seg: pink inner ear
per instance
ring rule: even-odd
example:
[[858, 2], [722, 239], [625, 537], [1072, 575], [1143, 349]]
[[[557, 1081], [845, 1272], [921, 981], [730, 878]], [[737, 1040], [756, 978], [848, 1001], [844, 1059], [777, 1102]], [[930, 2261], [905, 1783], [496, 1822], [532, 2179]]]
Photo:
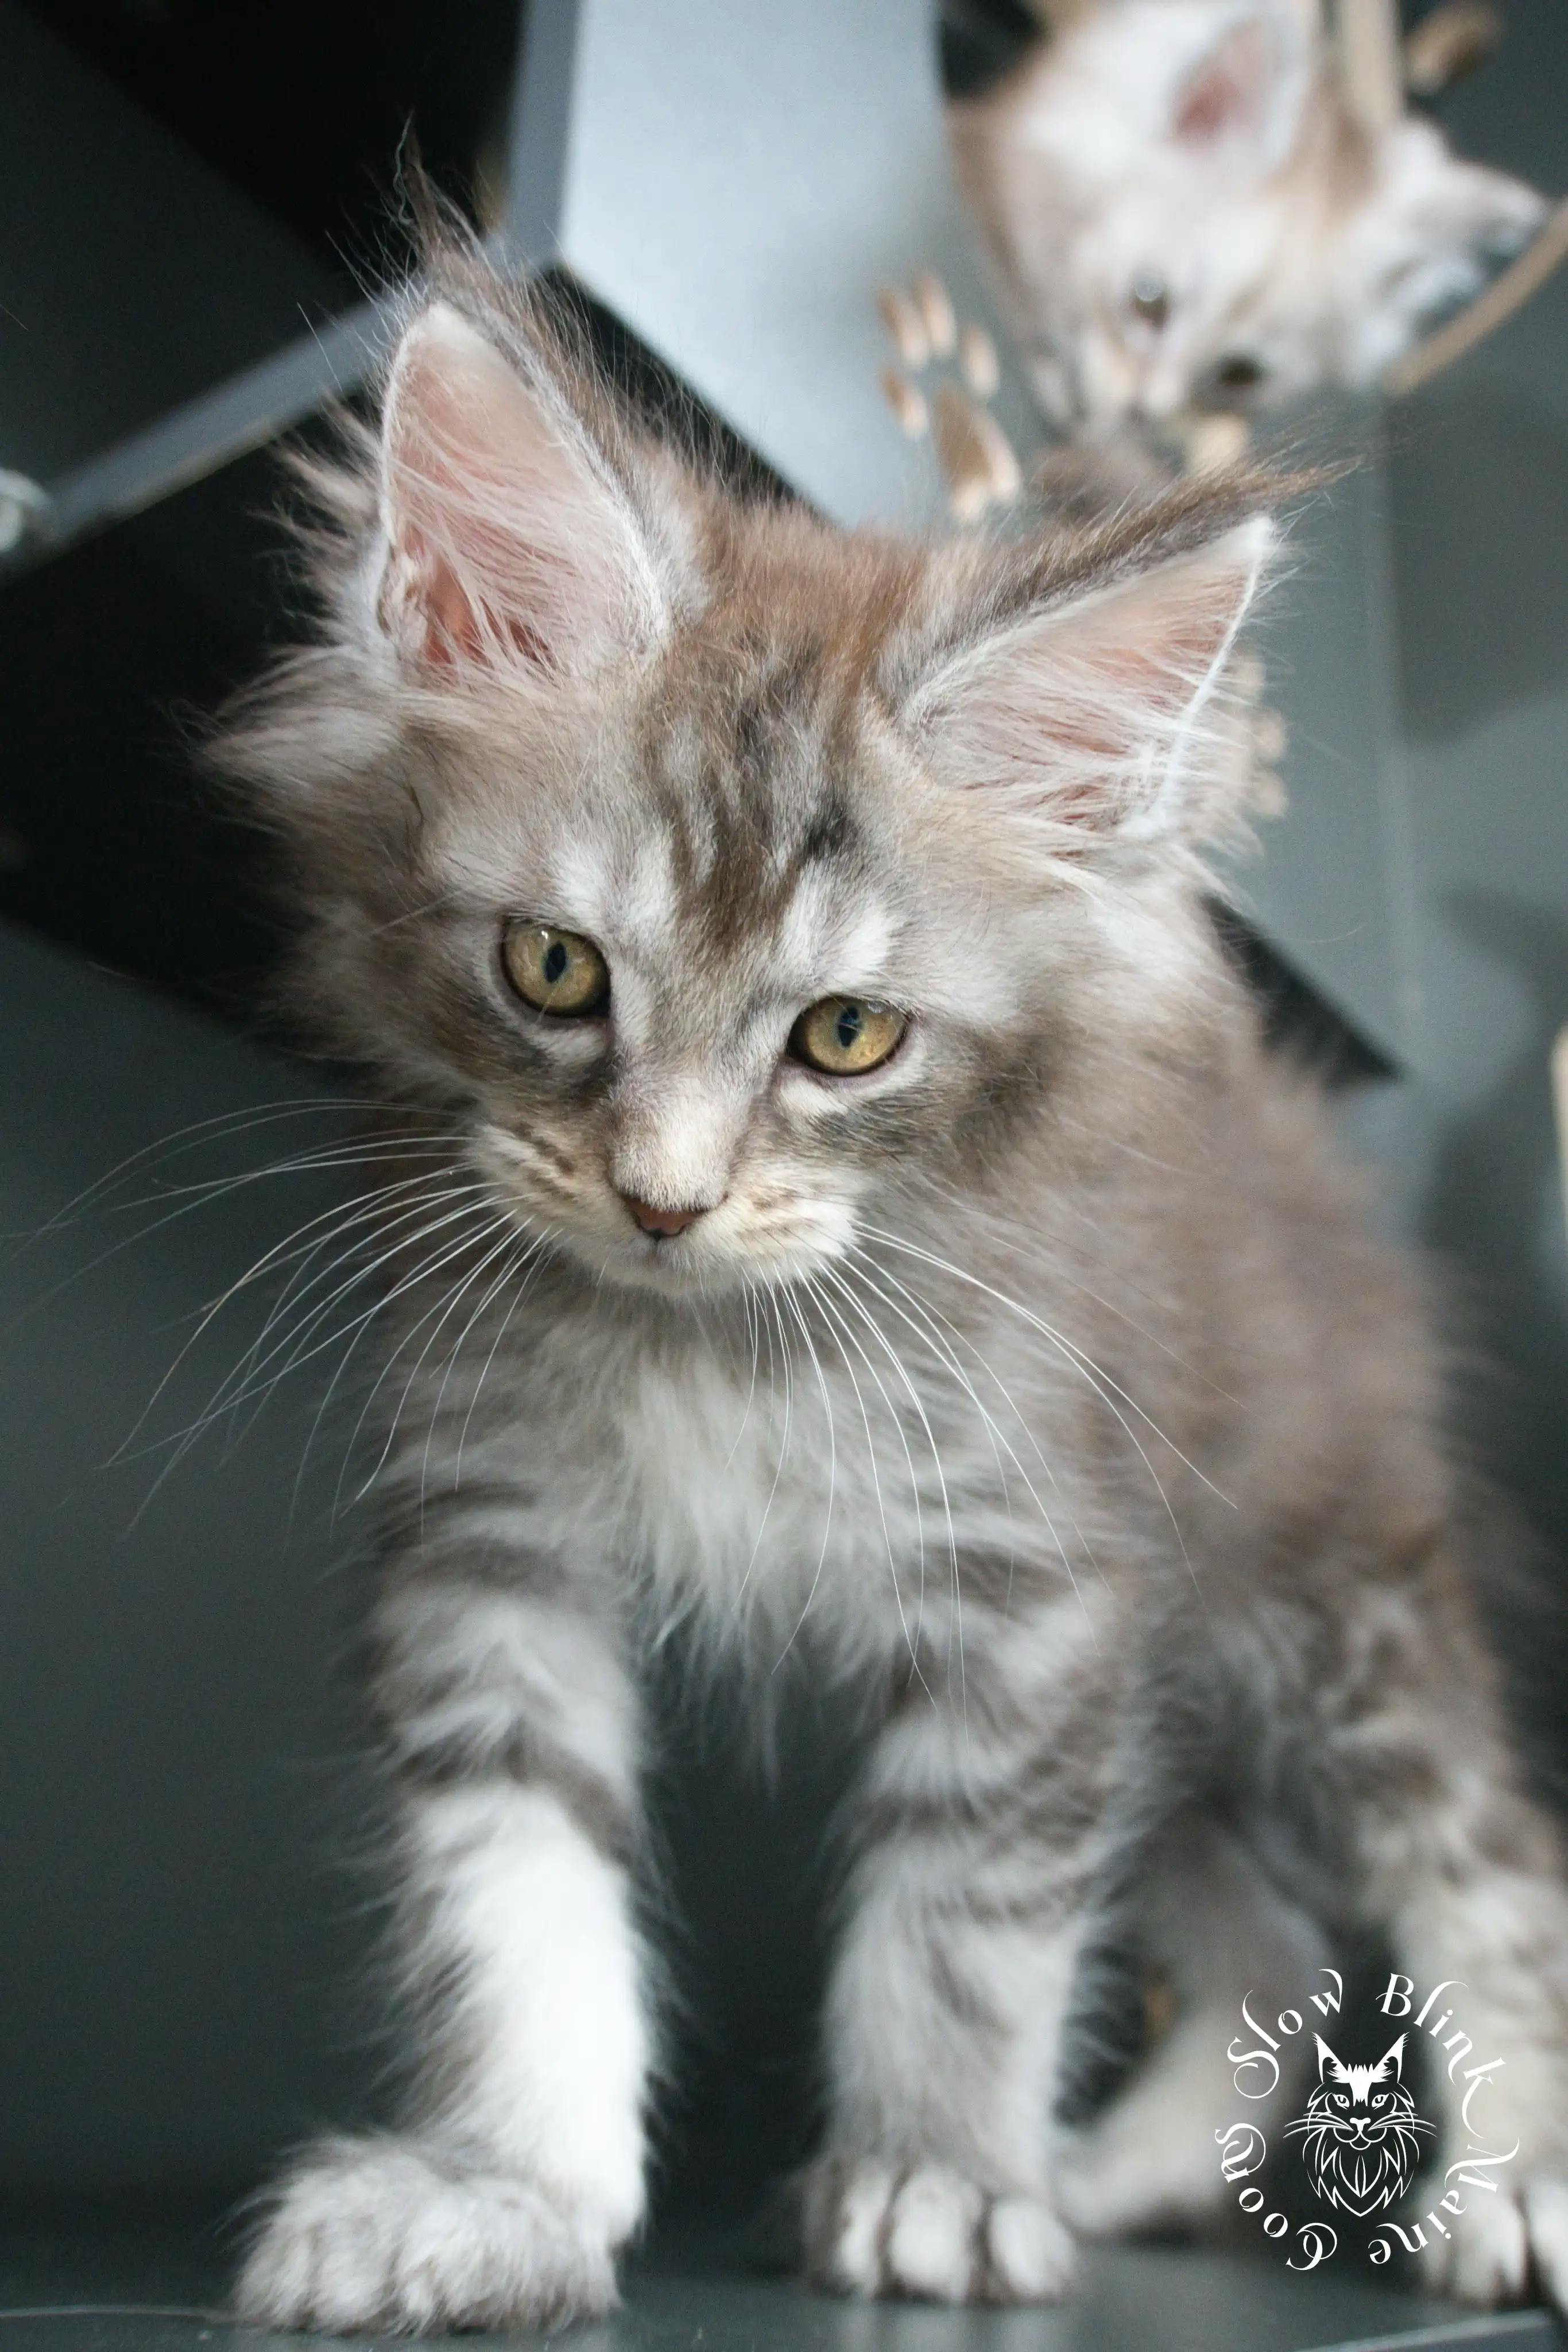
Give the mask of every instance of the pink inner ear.
[[452, 672], [462, 663], [482, 661], [489, 646], [506, 644], [543, 671], [554, 667], [543, 635], [519, 614], [478, 604], [451, 562], [411, 527], [390, 562], [382, 585], [378, 617], [382, 627], [399, 638], [408, 655], [436, 671]]
[[910, 715], [936, 775], [1022, 816], [1037, 815], [1054, 826], [1053, 856], [1086, 855], [1098, 838], [1149, 839], [1217, 818], [1216, 787], [1228, 791], [1239, 771], [1234, 725], [1222, 699], [1225, 658], [1250, 601], [1272, 533], [1260, 516], [1193, 552], [1061, 611], [1050, 611], [978, 644], [918, 691]]
[[656, 622], [653, 576], [632, 518], [562, 395], [547, 379], [531, 383], [470, 322], [438, 303], [411, 328], [393, 370], [384, 429], [383, 511], [388, 548], [377, 616], [407, 658], [443, 674], [517, 656], [533, 669], [555, 675], [622, 651]]
[[1274, 60], [1270, 36], [1261, 25], [1253, 22], [1241, 24], [1227, 34], [1181, 86], [1173, 120], [1173, 131], [1179, 140], [1197, 145], [1208, 145], [1233, 132], [1260, 128]]

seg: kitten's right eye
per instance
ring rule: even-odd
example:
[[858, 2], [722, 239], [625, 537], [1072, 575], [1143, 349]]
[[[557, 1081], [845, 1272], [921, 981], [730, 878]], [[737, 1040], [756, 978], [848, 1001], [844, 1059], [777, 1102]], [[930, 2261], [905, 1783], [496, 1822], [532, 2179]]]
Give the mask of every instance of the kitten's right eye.
[[520, 924], [508, 928], [502, 941], [502, 960], [507, 977], [517, 994], [535, 1010], [559, 1018], [586, 1017], [604, 1013], [610, 1001], [610, 976], [605, 961], [592, 942], [580, 935], [546, 926]]
[[819, 1072], [837, 1077], [863, 1075], [885, 1062], [896, 1048], [907, 1027], [906, 1016], [891, 1007], [868, 1000], [837, 996], [824, 999], [806, 1010], [799, 1018], [789, 1038], [789, 1050], [796, 1057]]

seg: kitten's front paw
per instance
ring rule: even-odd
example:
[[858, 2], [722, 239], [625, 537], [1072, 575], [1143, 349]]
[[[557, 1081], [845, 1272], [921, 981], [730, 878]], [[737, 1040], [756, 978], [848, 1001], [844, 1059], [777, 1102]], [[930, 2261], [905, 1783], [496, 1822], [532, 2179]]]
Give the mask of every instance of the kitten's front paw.
[[1491, 2194], [1469, 2192], [1463, 2213], [1441, 2215], [1449, 2236], [1435, 2237], [1428, 2223], [1428, 2243], [1422, 2259], [1428, 2283], [1437, 2290], [1484, 2306], [1516, 2302], [1524, 2295], [1532, 2270], [1542, 2290], [1560, 2311], [1568, 2312], [1568, 2179], [1539, 2176], [1523, 2184], [1517, 2195], [1502, 2188]]
[[547, 2326], [606, 2311], [616, 2295], [612, 2250], [605, 2231], [561, 2211], [526, 2180], [463, 2170], [410, 2142], [368, 2139], [325, 2142], [280, 2186], [269, 2216], [238, 2282], [235, 2302], [241, 2318], [269, 2327], [343, 2333]]
[[805, 2265], [812, 2280], [839, 2293], [862, 2295], [901, 2294], [942, 2302], [1033, 2303], [1058, 2299], [1072, 2283], [1075, 2257], [1072, 2238], [1047, 2203], [1021, 2195], [992, 2195], [946, 2167], [933, 2164], [898, 2169], [871, 2158], [825, 2158], [810, 2169], [800, 2187]]

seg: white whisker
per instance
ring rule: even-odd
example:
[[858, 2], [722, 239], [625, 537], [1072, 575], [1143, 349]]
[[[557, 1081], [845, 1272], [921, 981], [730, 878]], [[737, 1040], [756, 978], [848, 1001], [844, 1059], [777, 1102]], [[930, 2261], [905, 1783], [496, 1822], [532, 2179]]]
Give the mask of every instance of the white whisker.
[[1174, 1533], [1191, 1582], [1201, 1599], [1201, 1591], [1175, 1509], [1149, 1454], [1114, 1399], [1121, 1397], [1172, 1454], [1220, 1500], [1235, 1507], [1114, 1381], [1081, 1350], [1037, 1315], [991, 1285], [931, 1252], [869, 1225], [864, 1229], [868, 1237], [947, 1274], [987, 1295], [1041, 1334], [1065, 1360], [1079, 1372], [1116, 1419], [1149, 1475]]
[[830, 1459], [828, 1493], [821, 1549], [812, 1580], [797, 1622], [771, 1669], [776, 1674], [789, 1655], [818, 1591], [828, 1554], [837, 1488], [837, 1454], [835, 1424], [831, 1392], [805, 1317], [794, 1291], [784, 1292], [783, 1302], [789, 1307], [810, 1357], [827, 1418]]

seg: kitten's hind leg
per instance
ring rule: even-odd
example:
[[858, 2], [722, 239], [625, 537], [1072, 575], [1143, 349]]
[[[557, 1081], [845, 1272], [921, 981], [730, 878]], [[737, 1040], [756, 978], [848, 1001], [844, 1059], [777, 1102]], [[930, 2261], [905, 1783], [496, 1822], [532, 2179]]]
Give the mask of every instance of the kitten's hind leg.
[[1396, 1968], [1380, 1999], [1393, 2028], [1427, 2045], [1430, 2098], [1441, 2134], [1424, 2185], [1398, 2213], [1434, 2286], [1484, 2305], [1519, 2300], [1533, 2277], [1560, 2310], [1568, 2310], [1568, 1896], [1560, 1832], [1521, 1791], [1502, 1742], [1473, 1734], [1456, 1738], [1459, 1706], [1429, 1727], [1426, 1742], [1411, 1724], [1389, 1725], [1386, 1743], [1369, 1750], [1377, 1769], [1358, 1792], [1359, 1828], [1369, 1893], [1391, 1940]]
[[[1059, 2189], [1064, 2213], [1082, 2233], [1098, 2238], [1197, 2228], [1212, 2218], [1225, 2194], [1217, 2137], [1238, 2112], [1228, 2049], [1237, 2031], [1241, 2001], [1249, 1995], [1256, 2014], [1270, 2014], [1296, 2000], [1328, 1956], [1318, 1924], [1281, 1895], [1239, 1838], [1208, 1816], [1186, 1815], [1161, 1842], [1135, 1889], [1138, 1950], [1166, 1981], [1175, 1999], [1175, 2021], [1119, 2095], [1063, 2147]], [[1286, 2044], [1282, 2064], [1301, 2057]]]

